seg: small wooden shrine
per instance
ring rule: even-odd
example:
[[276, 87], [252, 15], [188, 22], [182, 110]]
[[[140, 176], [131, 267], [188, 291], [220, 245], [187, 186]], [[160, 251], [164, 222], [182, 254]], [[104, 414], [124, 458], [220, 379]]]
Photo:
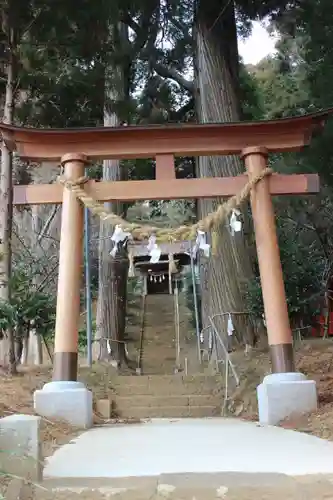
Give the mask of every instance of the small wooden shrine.
[[[151, 262], [151, 258], [148, 246], [148, 242], [141, 242], [133, 245], [131, 249], [135, 268], [144, 278], [144, 288], [145, 294], [166, 294], [173, 293], [174, 285], [175, 280], [179, 279], [183, 267], [190, 264], [190, 260], [191, 243], [187, 241], [179, 241], [171, 243], [160, 243], [161, 256], [158, 262]], [[170, 272], [170, 256], [172, 256], [176, 268], [176, 272]]]

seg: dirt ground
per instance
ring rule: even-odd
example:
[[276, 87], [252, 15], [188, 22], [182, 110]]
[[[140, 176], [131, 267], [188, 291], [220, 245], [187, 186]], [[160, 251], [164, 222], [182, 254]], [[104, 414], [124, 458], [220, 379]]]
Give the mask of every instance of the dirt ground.
[[[4, 417], [14, 413], [33, 414], [33, 393], [37, 388], [41, 388], [45, 382], [49, 381], [51, 374], [49, 368], [33, 369], [29, 369], [21, 368], [17, 376], [11, 377], [2, 373], [0, 379], [0, 417]], [[43, 452], [44, 456], [50, 455], [56, 447], [70, 440], [78, 431], [78, 430], [63, 422], [59, 422], [42, 419], [41, 435], [43, 446]]]
[[[310, 378], [316, 380], [318, 393], [319, 405], [318, 411], [312, 413], [300, 418], [291, 418], [279, 424], [286, 428], [293, 429], [333, 441], [333, 340], [314, 339], [305, 341], [297, 347], [295, 357], [297, 369], [305, 374]], [[260, 350], [253, 350], [249, 355], [242, 352], [235, 352], [232, 356], [241, 380], [241, 384], [232, 395], [229, 410], [230, 414], [249, 420], [257, 420], [258, 416], [256, 396], [256, 387], [268, 372], [270, 364], [268, 353]]]
[[[309, 433], [326, 439], [333, 440], [333, 340], [321, 340], [306, 341], [296, 349], [296, 358], [297, 368], [304, 373], [317, 381], [319, 400], [319, 410], [302, 418], [290, 419], [280, 424], [285, 427]], [[240, 387], [235, 390], [230, 399], [228, 410], [229, 415], [251, 420], [256, 420], [258, 416], [257, 412], [256, 387], [268, 372], [270, 367], [268, 353], [258, 349], [252, 351], [249, 355], [242, 352], [234, 352], [232, 356], [241, 380]], [[33, 410], [32, 404], [33, 392], [51, 379], [51, 370], [49, 366], [38, 369], [29, 369], [21, 367], [19, 374], [13, 378], [1, 373], [0, 378], [0, 416], [6, 416], [16, 412], [32, 414]], [[49, 454], [58, 446], [72, 439], [79, 432], [65, 423], [43, 419], [42, 436], [45, 456]], [[79, 378], [87, 384], [89, 388], [93, 390], [95, 396], [104, 395], [107, 388], [110, 388], [110, 380], [112, 376], [110, 370], [105, 366], [95, 366], [92, 370], [85, 367], [80, 368]], [[102, 423], [96, 414], [97, 423]]]
[[[51, 366], [38, 367], [24, 367], [22, 366], [17, 369], [19, 373], [15, 376], [8, 376], [2, 369], [0, 372], [0, 417], [4, 417], [15, 413], [30, 414], [34, 414], [33, 405], [33, 394], [36, 389], [41, 389], [43, 385], [51, 380], [52, 374], [52, 370]], [[41, 437], [43, 448], [43, 456], [47, 457], [59, 446], [68, 442], [81, 432], [81, 430], [71, 426], [65, 422], [50, 420], [43, 418], [41, 428]], [[102, 397], [111, 389], [110, 382], [115, 371], [110, 365], [96, 365], [92, 369], [83, 366], [79, 368], [79, 379], [83, 381], [93, 392], [95, 398]], [[101, 425], [106, 422], [96, 413], [94, 417], [95, 424]]]

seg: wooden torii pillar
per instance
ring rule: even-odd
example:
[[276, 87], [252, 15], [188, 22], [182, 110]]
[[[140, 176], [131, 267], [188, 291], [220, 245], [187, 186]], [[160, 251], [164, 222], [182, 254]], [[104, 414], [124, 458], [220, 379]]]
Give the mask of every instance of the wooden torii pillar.
[[[309, 143], [313, 132], [321, 127], [332, 109], [322, 113], [273, 121], [197, 125], [191, 124], [142, 127], [63, 129], [40, 130], [16, 127], [0, 124], [0, 132], [8, 147], [23, 159], [35, 161], [61, 161], [67, 177], [74, 180], [83, 175], [86, 163], [97, 159], [156, 158], [156, 179], [145, 181], [87, 182], [84, 189], [95, 199], [102, 202], [109, 201], [210, 198], [235, 195], [249, 180], [267, 167], [267, 157], [270, 152], [296, 151]], [[74, 194], [60, 184], [44, 185], [40, 184], [14, 187], [14, 205], [63, 204], [59, 264], [57, 311], [53, 381], [75, 381], [77, 377], [78, 335], [80, 307], [79, 295], [82, 259], [83, 207]], [[317, 175], [281, 175], [275, 174], [262, 180], [253, 190], [251, 199], [266, 320], [273, 372], [294, 372], [292, 337], [289, 321], [271, 195], [299, 195], [319, 192], [319, 180]], [[214, 155], [224, 155], [237, 154], [243, 157], [248, 174], [236, 177], [188, 179], [175, 179], [174, 156]]]

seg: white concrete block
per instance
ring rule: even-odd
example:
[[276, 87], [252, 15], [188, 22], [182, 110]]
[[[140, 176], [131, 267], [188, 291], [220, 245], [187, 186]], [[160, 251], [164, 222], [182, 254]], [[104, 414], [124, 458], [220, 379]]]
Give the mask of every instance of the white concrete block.
[[89, 428], [93, 425], [93, 403], [92, 392], [87, 389], [81, 382], [73, 382], [61, 381], [59, 382], [51, 382], [45, 385], [42, 390], [35, 391], [34, 396], [34, 410], [40, 415], [49, 418], [53, 418], [63, 420], [76, 427]]
[[29, 415], [22, 415], [16, 414], [0, 419], [0, 471], [34, 481], [40, 481], [42, 477], [43, 461], [40, 437], [40, 417]]
[[275, 425], [285, 419], [294, 415], [301, 415], [313, 411], [317, 409], [317, 394], [315, 381], [306, 379], [305, 375], [301, 373], [279, 373], [266, 376], [263, 381], [257, 388], [257, 392], [259, 415], [259, 423], [267, 425]]

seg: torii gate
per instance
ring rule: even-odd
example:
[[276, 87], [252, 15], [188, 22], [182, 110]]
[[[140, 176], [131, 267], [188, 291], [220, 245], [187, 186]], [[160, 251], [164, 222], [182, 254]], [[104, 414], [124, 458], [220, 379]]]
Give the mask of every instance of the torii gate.
[[[298, 150], [310, 142], [313, 132], [322, 126], [332, 110], [300, 117], [269, 121], [220, 124], [185, 124], [141, 127], [61, 129], [42, 129], [24, 128], [0, 124], [0, 131], [7, 147], [23, 159], [37, 161], [60, 161], [64, 168], [66, 177], [75, 180], [84, 175], [86, 162], [100, 159], [156, 158], [156, 179], [145, 181], [87, 182], [84, 189], [95, 199], [102, 202], [113, 201], [208, 198], [227, 197], [235, 194], [251, 179], [267, 167], [267, 157], [270, 152], [285, 152]], [[53, 381], [77, 381], [78, 334], [80, 307], [80, 285], [82, 260], [83, 206], [72, 192], [60, 184], [44, 185], [14, 186], [13, 205], [62, 204], [62, 214], [54, 356]], [[273, 373], [289, 373], [295, 371], [293, 357], [292, 336], [288, 315], [271, 195], [298, 195], [319, 192], [319, 180], [317, 174], [285, 175], [275, 174], [262, 180], [252, 191], [251, 201], [266, 321]], [[248, 175], [220, 178], [175, 179], [174, 156], [227, 155], [242, 155]]]

